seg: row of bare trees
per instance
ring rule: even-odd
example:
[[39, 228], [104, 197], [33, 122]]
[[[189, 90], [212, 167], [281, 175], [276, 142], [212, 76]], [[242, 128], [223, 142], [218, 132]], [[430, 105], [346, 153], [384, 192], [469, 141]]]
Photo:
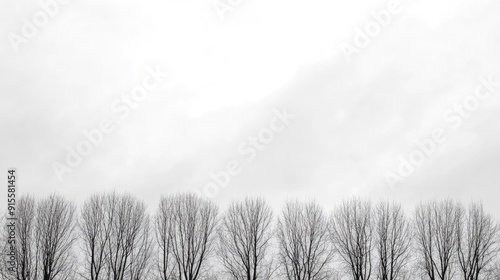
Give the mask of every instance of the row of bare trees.
[[485, 212], [481, 204], [471, 203], [468, 208], [450, 200], [439, 202], [432, 202], [418, 206], [415, 212], [416, 246], [420, 255], [419, 265], [427, 277], [432, 280], [436, 279], [445, 280], [452, 279], [458, 271], [461, 280], [493, 279], [485, 276], [491, 268], [499, 252], [499, 224], [493, 217]]
[[0, 271], [2, 279], [36, 280], [41, 279], [45, 280], [56, 279], [73, 279], [73, 273], [76, 267], [75, 256], [73, 250], [73, 245], [77, 239], [75, 232], [77, 224], [76, 209], [75, 205], [56, 195], [36, 201], [32, 196], [21, 197], [17, 202], [17, 219], [15, 244], [6, 242], [7, 236], [6, 231], [2, 231], [2, 241], [4, 252], [12, 245], [17, 255], [17, 262], [13, 272], [8, 270], [6, 260], [2, 259]]
[[[500, 229], [498, 221], [485, 211], [481, 203], [472, 202], [468, 206], [449, 200], [420, 203], [410, 218], [399, 203], [384, 201], [374, 204], [369, 200], [355, 198], [343, 201], [328, 215], [317, 202], [288, 201], [276, 218], [271, 207], [263, 198], [248, 198], [233, 203], [221, 214], [216, 204], [192, 194], [183, 193], [162, 197], [155, 213], [149, 213], [145, 204], [131, 195], [112, 192], [92, 195], [79, 207], [56, 194], [40, 200], [26, 195], [18, 200], [15, 250], [17, 255], [17, 265], [14, 273], [8, 271], [7, 263], [3, 259], [0, 268], [0, 278], [8, 280], [72, 280], [77, 279], [100, 280], [207, 280], [225, 279], [238, 280], [269, 280], [273, 279], [304, 280], [350, 279], [355, 280], [402, 280], [417, 279], [440, 280], [500, 280]], [[5, 253], [10, 247], [5, 233], [2, 237]]]
[[94, 195], [85, 201], [81, 209], [81, 220], [79, 224], [79, 233], [82, 241], [80, 245], [83, 250], [83, 271], [79, 272], [82, 278], [93, 280], [105, 279], [120, 280], [129, 279], [134, 280], [145, 279], [149, 274], [152, 259], [153, 243], [150, 227], [150, 219], [146, 209], [146, 205], [130, 195], [120, 195], [114, 192], [100, 195]]

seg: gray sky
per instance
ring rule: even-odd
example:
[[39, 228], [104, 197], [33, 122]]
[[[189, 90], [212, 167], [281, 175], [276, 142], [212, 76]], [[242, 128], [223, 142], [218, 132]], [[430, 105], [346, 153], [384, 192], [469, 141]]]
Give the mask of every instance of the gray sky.
[[[353, 45], [357, 27], [363, 29], [373, 18], [370, 12], [385, 9], [390, 1], [272, 0], [246, 0], [220, 18], [210, 0], [85, 1], [69, 0], [30, 38], [17, 46], [17, 53], [11, 42], [13, 33], [22, 37], [23, 16], [30, 20], [42, 9], [36, 1], [0, 1], [0, 166], [3, 173], [10, 167], [18, 168], [20, 191], [42, 195], [56, 191], [78, 202], [93, 192], [114, 189], [131, 192], [155, 207], [160, 195], [182, 191], [201, 190], [213, 180], [209, 173], [224, 170], [229, 162], [238, 161], [240, 173], [230, 177], [230, 183], [212, 198], [221, 204], [250, 195], [266, 196], [276, 208], [287, 198], [315, 198], [329, 209], [338, 201], [351, 195], [396, 199], [410, 209], [421, 200], [451, 197], [467, 202], [471, 199], [482, 199], [490, 212], [500, 216], [500, 146], [500, 86], [494, 86], [491, 96], [480, 101], [478, 108], [468, 112], [457, 129], [459, 113], [446, 111], [470, 97], [481, 84], [478, 77], [500, 82], [500, 2], [483, 0], [463, 1], [400, 0], [401, 12], [392, 15], [390, 22], [348, 61], [339, 47], [342, 42]], [[399, 155], [406, 159], [418, 148], [414, 140], [429, 139], [434, 129], [442, 129], [447, 138], [404, 181], [391, 188], [385, 178], [389, 171], [398, 175]], [[114, 127], [71, 172], [64, 173], [59, 181], [53, 163], [66, 164], [67, 146], [73, 148], [86, 139], [81, 131], [97, 129], [102, 119], [109, 119]], [[156, 67], [170, 74], [125, 116], [111, 108], [125, 97], [150, 74], [147, 69]], [[240, 145], [250, 149], [249, 139], [270, 126], [276, 112], [284, 109], [295, 117], [268, 143], [251, 158], [239, 150]], [[5, 199], [1, 199], [0, 207], [5, 208]]]

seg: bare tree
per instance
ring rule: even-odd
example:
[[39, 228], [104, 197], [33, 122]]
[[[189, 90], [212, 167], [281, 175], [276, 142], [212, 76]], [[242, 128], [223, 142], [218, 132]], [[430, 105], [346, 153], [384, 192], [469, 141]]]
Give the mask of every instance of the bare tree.
[[333, 255], [333, 251], [328, 240], [328, 235], [327, 222], [322, 209], [317, 203], [313, 202], [303, 203], [296, 201], [292, 201], [286, 203], [278, 220], [277, 229], [277, 236], [279, 248], [278, 260], [284, 277], [289, 280], [317, 280], [330, 279], [332, 272], [329, 266]]
[[[16, 271], [11, 271], [12, 267], [10, 261], [10, 256], [9, 254], [11, 250], [11, 245], [9, 242], [9, 232], [8, 228], [4, 226], [0, 232], [0, 252], [1, 256], [0, 267], [0, 279], [11, 280], [17, 280]], [[7, 213], [1, 212], [0, 217], [0, 223], [5, 226]]]
[[170, 210], [171, 221], [169, 235], [171, 239], [171, 243], [170, 247], [175, 260], [177, 275], [175, 279], [182, 280], [195, 280], [201, 278], [207, 267], [207, 261], [214, 249], [215, 233], [217, 222], [218, 208], [214, 203], [203, 199], [193, 194], [177, 194], [162, 199], [162, 207]]
[[37, 206], [36, 227], [35, 231], [37, 252], [38, 270], [37, 275], [33, 278], [45, 280], [74, 280], [74, 272], [75, 256], [73, 251], [73, 247], [76, 240], [76, 236], [74, 231], [76, 224], [76, 208], [74, 204], [57, 195], [52, 195], [41, 200]]
[[157, 277], [162, 280], [173, 280], [176, 276], [176, 266], [172, 252], [172, 239], [173, 221], [171, 213], [173, 212], [173, 204], [166, 198], [162, 196], [159, 207], [155, 215], [155, 236], [158, 247], [157, 272]]
[[272, 235], [272, 230], [271, 225], [273, 217], [272, 211], [268, 204], [261, 198], [252, 199], [247, 197], [244, 201], [232, 203], [222, 217], [220, 226], [218, 230], [219, 242], [219, 246], [218, 255], [225, 269], [226, 273], [230, 275], [231, 279], [240, 280], [270, 280], [273, 273], [272, 258], [269, 251]]
[[107, 243], [107, 265], [109, 266], [108, 277], [114, 280], [125, 280], [123, 279], [138, 280], [147, 279], [150, 271], [149, 262], [152, 255], [152, 241], [150, 235], [150, 230], [149, 217], [147, 213], [145, 204], [134, 197], [127, 194], [120, 195], [114, 192], [106, 196], [105, 219], [109, 224], [110, 228], [109, 240]]
[[350, 200], [344, 200], [334, 211], [330, 220], [329, 226], [331, 239], [338, 253], [347, 273], [351, 275], [354, 280], [368, 280], [372, 277], [373, 258], [372, 254], [373, 246], [373, 227], [372, 208], [371, 203], [367, 200], [363, 200], [359, 198], [354, 198]]
[[111, 231], [111, 227], [113, 216], [107, 207], [110, 206], [106, 203], [109, 198], [110, 194], [94, 194], [85, 201], [81, 209], [81, 218], [79, 226], [81, 238], [83, 242], [84, 256], [84, 272], [82, 276], [85, 279], [93, 280], [106, 279], [106, 261], [108, 258], [108, 253], [107, 246], [110, 239]]
[[469, 206], [467, 210], [460, 208], [460, 219], [457, 225], [456, 231], [457, 239], [457, 248], [458, 262], [463, 280], [478, 280], [488, 266], [492, 264], [499, 251], [499, 241], [498, 239], [499, 227], [491, 215], [485, 213], [482, 203], [472, 203]]
[[[15, 216], [17, 219], [15, 222], [15, 235], [10, 236], [10, 230], [2, 231], [0, 238], [2, 246], [2, 256], [8, 256], [10, 259], [10, 254], [15, 253], [16, 262], [4, 262], [3, 257], [0, 266], [0, 271], [1, 279], [30, 280], [35, 279], [37, 268], [36, 256], [35, 225], [36, 206], [34, 197], [28, 195], [20, 196], [16, 203]], [[7, 219], [4, 213], [1, 217], [3, 225]]]
[[415, 226], [416, 244], [419, 255], [419, 259], [420, 269], [422, 269], [428, 279], [433, 280], [439, 279], [444, 280], [452, 279], [454, 275], [454, 263], [456, 259], [457, 240], [457, 236], [456, 232], [460, 217], [460, 211], [458, 205], [454, 202], [449, 200], [439, 202], [435, 201], [418, 205], [415, 212]]
[[36, 244], [34, 235], [35, 233], [35, 214], [36, 206], [34, 197], [28, 195], [26, 196], [21, 196], [17, 202], [16, 217], [17, 217], [16, 234], [16, 239], [17, 269], [17, 279], [22, 280], [30, 280], [35, 279], [37, 267], [36, 260]]
[[375, 246], [377, 254], [378, 263], [377, 278], [381, 280], [392, 280], [403, 279], [407, 272], [407, 267], [409, 263], [410, 259], [412, 241], [410, 223], [406, 217], [400, 204], [393, 202], [380, 202], [375, 209]]

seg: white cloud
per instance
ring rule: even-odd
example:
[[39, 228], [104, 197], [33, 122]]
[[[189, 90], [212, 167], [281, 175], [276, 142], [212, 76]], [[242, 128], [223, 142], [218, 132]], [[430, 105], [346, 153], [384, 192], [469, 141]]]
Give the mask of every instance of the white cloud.
[[[17, 166], [20, 170], [23, 190], [40, 194], [56, 188], [76, 200], [102, 188], [121, 188], [136, 193], [149, 202], [156, 202], [159, 193], [196, 188], [206, 183], [210, 171], [219, 169], [230, 159], [237, 156], [237, 145], [264, 125], [273, 107], [286, 106], [298, 116], [296, 121], [281, 135], [219, 195], [221, 203], [248, 194], [266, 194], [277, 205], [286, 193], [298, 196], [310, 194], [328, 203], [353, 193], [398, 198], [409, 205], [429, 195], [431, 189], [439, 188], [438, 195], [455, 195], [454, 189], [464, 190], [456, 195], [462, 197], [475, 191], [494, 208], [493, 197], [499, 197], [492, 184], [500, 179], [493, 169], [496, 165], [490, 155], [496, 153], [499, 134], [495, 134], [499, 98], [484, 105], [463, 129], [453, 134], [441, 153], [423, 167], [396, 193], [389, 192], [382, 177], [397, 161], [397, 154], [411, 151], [414, 138], [427, 133], [442, 121], [440, 113], [473, 89], [478, 77], [500, 68], [499, 39], [493, 32], [498, 23], [499, 4], [493, 1], [405, 1], [404, 12], [349, 65], [339, 52], [338, 43], [352, 38], [356, 27], [371, 19], [368, 12], [386, 7], [387, 1], [284, 1], [246, 0], [221, 23], [209, 1], [150, 0], [142, 1], [73, 1], [16, 55], [5, 38], [0, 43], [1, 138], [0, 167]], [[82, 165], [59, 184], [50, 166], [51, 162], [63, 158], [65, 145], [76, 145], [81, 129], [91, 127], [109, 112], [110, 103], [140, 82], [146, 66], [158, 63], [171, 72], [174, 87], [153, 93]], [[1, 32], [20, 31], [22, 17], [33, 13], [37, 4], [2, 2], [0, 6]], [[465, 152], [472, 146], [477, 147], [477, 154]]]

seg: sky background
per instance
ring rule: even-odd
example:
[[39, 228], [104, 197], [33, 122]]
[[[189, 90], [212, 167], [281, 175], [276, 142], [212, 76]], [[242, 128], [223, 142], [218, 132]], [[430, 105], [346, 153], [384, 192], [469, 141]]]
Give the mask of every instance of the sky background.
[[[500, 87], [455, 131], [443, 119], [443, 113], [472, 94], [479, 84], [478, 77], [491, 75], [500, 81], [500, 2], [492, 0], [401, 0], [402, 11], [349, 62], [338, 47], [343, 41], [352, 45], [356, 27], [363, 28], [372, 18], [370, 11], [385, 10], [389, 1], [275, 0], [244, 0], [221, 20], [210, 0], [88, 0], [69, 0], [49, 22], [15, 52], [8, 37], [11, 32], [20, 35], [24, 17], [30, 18], [41, 9], [37, 1], [0, 1], [0, 170], [6, 174], [7, 167], [16, 167], [19, 174], [19, 192], [43, 196], [55, 191], [78, 203], [91, 193], [113, 189], [132, 193], [155, 208], [160, 196], [182, 191], [200, 190], [211, 181], [210, 172], [222, 171], [230, 160], [241, 162], [241, 174], [231, 177], [231, 183], [212, 198], [223, 207], [232, 200], [250, 196], [265, 196], [276, 209], [288, 198], [315, 199], [328, 210], [341, 200], [353, 196], [395, 199], [411, 210], [417, 202], [437, 198], [454, 198], [465, 202], [480, 198], [490, 212], [500, 218]], [[428, 138], [434, 128], [444, 128], [448, 139], [404, 182], [391, 189], [385, 178], [386, 172], [397, 172], [399, 154], [405, 157], [416, 148], [414, 140]], [[103, 118], [115, 120], [116, 127], [75, 169], [58, 180], [52, 165], [65, 162], [66, 146], [75, 147], [84, 137], [81, 130], [96, 129]], [[146, 68], [157, 66], [171, 75], [122, 121], [110, 109], [114, 101], [127, 94], [147, 75]], [[274, 111], [284, 109], [296, 117], [249, 163], [238, 151], [239, 145], [268, 126]], [[5, 190], [0, 206], [5, 209], [6, 194]]]

